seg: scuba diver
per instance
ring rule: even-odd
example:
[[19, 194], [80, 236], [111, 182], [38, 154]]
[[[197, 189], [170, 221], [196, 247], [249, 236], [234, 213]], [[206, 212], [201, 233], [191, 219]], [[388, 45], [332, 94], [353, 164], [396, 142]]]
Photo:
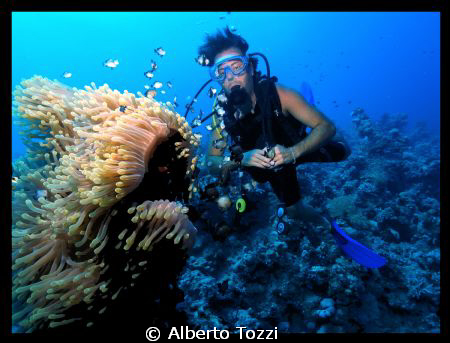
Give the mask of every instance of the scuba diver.
[[[214, 35], [206, 35], [206, 41], [199, 49], [199, 54], [209, 61], [209, 72], [212, 80], [220, 84], [224, 96], [220, 102], [224, 132], [217, 128], [212, 132], [208, 155], [209, 173], [221, 175], [222, 182], [226, 182], [231, 171], [240, 168], [248, 172], [256, 182], [269, 182], [280, 203], [278, 216], [286, 215], [329, 228], [338, 243], [348, 255], [364, 265], [375, 268], [384, 264], [386, 260], [346, 235], [332, 219], [328, 220], [311, 207], [303, 203], [295, 166], [307, 162], [337, 162], [345, 160], [350, 154], [350, 149], [344, 141], [331, 140], [336, 132], [335, 126], [330, 119], [307, 102], [301, 94], [277, 83], [277, 77], [270, 77], [269, 65], [265, 56], [259, 53], [247, 54], [249, 45], [242, 37], [231, 32], [227, 26], [223, 32], [219, 31]], [[230, 162], [224, 163], [223, 148], [217, 148], [216, 142], [231, 137], [230, 153]], [[266, 64], [267, 75], [263, 75], [257, 70], [258, 60], [255, 55], [262, 56]], [[356, 243], [367, 250], [353, 253]], [[311, 129], [308, 135], [307, 128]]]

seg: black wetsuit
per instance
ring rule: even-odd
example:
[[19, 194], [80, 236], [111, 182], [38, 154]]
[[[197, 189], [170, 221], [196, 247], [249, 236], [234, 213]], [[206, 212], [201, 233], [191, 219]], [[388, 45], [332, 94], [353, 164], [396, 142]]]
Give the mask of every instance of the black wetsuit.
[[[244, 152], [255, 149], [261, 149], [279, 144], [286, 147], [291, 147], [307, 136], [306, 126], [291, 115], [286, 116], [282, 113], [280, 100], [275, 85], [276, 78], [272, 78], [269, 89], [267, 91], [267, 80], [260, 81], [255, 87], [257, 102], [253, 113], [248, 113], [244, 118], [236, 120], [234, 116], [235, 109], [231, 105], [225, 106], [224, 122], [226, 131], [228, 132], [235, 144], [240, 145]], [[250, 173], [254, 180], [261, 182], [269, 181], [274, 192], [282, 204], [287, 207], [296, 203], [301, 197], [296, 171], [296, 166], [301, 163], [310, 162], [336, 162], [344, 160], [349, 156], [349, 150], [344, 142], [330, 141], [317, 150], [299, 157], [294, 164], [285, 164], [278, 171], [253, 167], [244, 167]], [[263, 99], [267, 99], [266, 104]]]

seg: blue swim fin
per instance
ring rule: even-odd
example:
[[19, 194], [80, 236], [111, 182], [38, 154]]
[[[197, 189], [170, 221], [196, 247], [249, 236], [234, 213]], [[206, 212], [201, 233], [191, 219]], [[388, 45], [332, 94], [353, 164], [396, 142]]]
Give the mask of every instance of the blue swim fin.
[[331, 220], [332, 228], [333, 226], [332, 233], [337, 243], [348, 256], [360, 264], [366, 267], [371, 268], [378, 268], [383, 266], [388, 262], [385, 258], [375, 253], [375, 252], [356, 241], [346, 234], [337, 224], [334, 220]]

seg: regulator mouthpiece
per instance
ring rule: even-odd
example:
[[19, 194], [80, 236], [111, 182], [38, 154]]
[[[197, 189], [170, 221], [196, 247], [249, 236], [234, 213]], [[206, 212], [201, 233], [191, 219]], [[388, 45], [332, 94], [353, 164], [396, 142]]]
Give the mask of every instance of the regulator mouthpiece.
[[228, 100], [230, 101], [232, 105], [238, 106], [238, 107], [243, 105], [250, 100], [250, 97], [244, 88], [241, 88], [240, 85], [236, 85], [231, 88], [230, 95], [228, 96]]

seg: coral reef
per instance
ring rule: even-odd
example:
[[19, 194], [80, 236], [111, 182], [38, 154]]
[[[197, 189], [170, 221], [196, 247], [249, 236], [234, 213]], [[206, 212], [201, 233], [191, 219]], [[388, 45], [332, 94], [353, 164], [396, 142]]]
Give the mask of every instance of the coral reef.
[[[168, 108], [149, 98], [111, 90], [107, 84], [98, 88], [93, 83], [83, 91], [37, 76], [22, 82], [15, 90], [15, 113], [24, 129], [22, 134], [29, 151], [13, 165], [14, 175], [12, 244], [13, 250], [13, 324], [28, 332], [79, 322], [90, 328], [109, 306], [110, 301], [120, 297], [120, 293], [133, 287], [149, 274], [149, 259], [162, 254], [154, 251], [162, 238], [172, 239], [187, 249], [192, 246], [197, 231], [187, 215], [188, 209], [180, 202], [188, 200], [197, 158], [193, 152], [200, 142], [185, 120]], [[178, 269], [182, 262], [180, 254], [176, 266], [167, 269]], [[166, 264], [167, 260], [161, 259], [160, 263]]]
[[[300, 165], [297, 170], [303, 196], [306, 203], [336, 218], [338, 223], [350, 236], [372, 248], [388, 259], [388, 264], [378, 270], [366, 269], [343, 255], [326, 229], [297, 221], [292, 221], [281, 235], [269, 224], [277, 214], [276, 199], [265, 183], [246, 191], [248, 211], [238, 216], [232, 205], [220, 218], [234, 228], [227, 237], [219, 239], [208, 228], [212, 219], [220, 213], [213, 201], [199, 201], [197, 205], [204, 214], [193, 223], [199, 228], [198, 242], [178, 284], [187, 296], [177, 307], [187, 312], [189, 325], [204, 329], [213, 327], [232, 330], [237, 326], [270, 329], [276, 327], [283, 332], [440, 332], [440, 290], [439, 285], [440, 239], [440, 188], [439, 179], [440, 157], [439, 140], [433, 140], [423, 125], [416, 127], [410, 135], [403, 131], [408, 117], [403, 114], [382, 116], [379, 121], [372, 120], [361, 108], [352, 112], [355, 131], [344, 136], [352, 148], [352, 155], [345, 161], [338, 163], [313, 163]], [[218, 187], [218, 196], [228, 194], [234, 204], [239, 195], [234, 192], [247, 176], [239, 177], [235, 171], [228, 187]]]
[[[194, 154], [200, 143], [185, 120], [170, 109], [145, 96], [111, 90], [107, 85], [77, 90], [41, 77], [33, 77], [17, 88], [15, 105], [28, 153], [13, 164], [13, 324], [21, 331], [56, 330], [69, 327], [86, 329], [112, 327], [120, 320], [113, 314], [128, 313], [120, 318], [121, 327], [133, 324], [169, 328], [177, 323], [200, 329], [227, 329], [234, 332], [237, 326], [267, 329], [277, 327], [280, 332], [440, 332], [440, 146], [421, 123], [410, 134], [404, 131], [408, 119], [406, 114], [385, 114], [376, 122], [360, 107], [351, 113], [355, 130], [344, 135], [353, 152], [348, 159], [339, 163], [313, 163], [300, 165], [297, 170], [305, 203], [331, 215], [348, 234], [387, 258], [389, 263], [378, 270], [364, 268], [343, 255], [327, 228], [286, 218], [284, 230], [276, 231], [273, 223], [277, 215], [277, 201], [268, 184], [257, 184], [243, 171], [233, 171], [228, 185], [220, 185], [215, 177], [199, 171], [197, 161], [206, 169], [204, 156]], [[129, 308], [138, 304], [150, 311], [149, 317], [133, 316]], [[245, 202], [245, 211], [239, 212], [235, 205], [239, 201]], [[171, 240], [189, 250], [175, 249]]]

